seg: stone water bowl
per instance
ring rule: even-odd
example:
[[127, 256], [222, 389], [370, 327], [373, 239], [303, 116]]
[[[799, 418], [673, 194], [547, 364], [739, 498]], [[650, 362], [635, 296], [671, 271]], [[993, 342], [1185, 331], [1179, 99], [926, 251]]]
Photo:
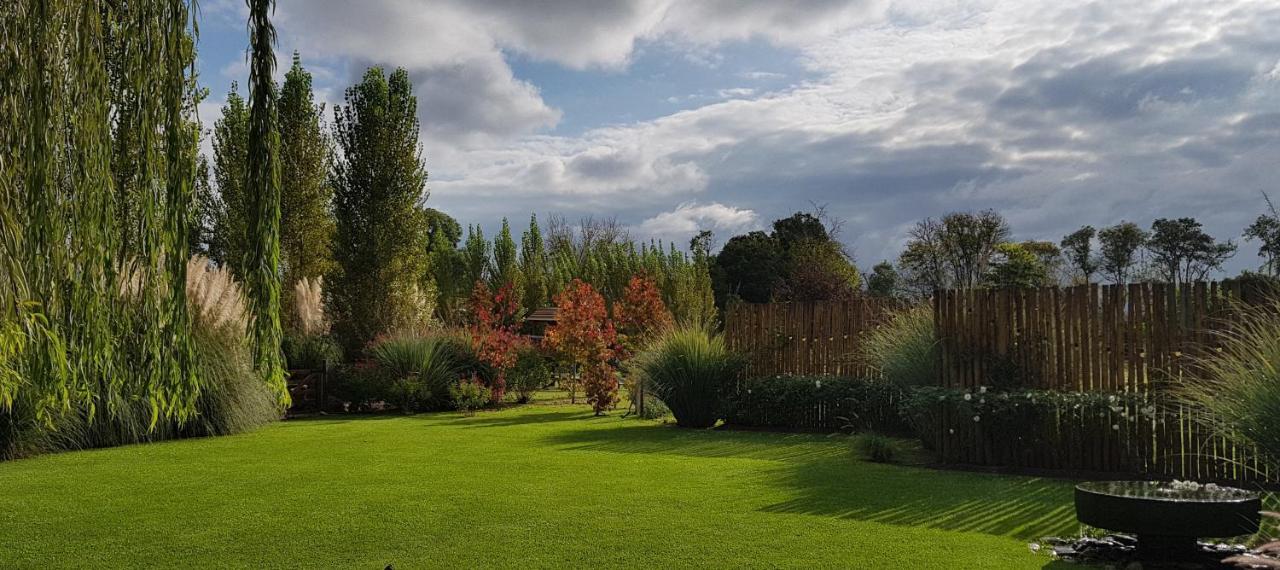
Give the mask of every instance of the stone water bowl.
[[1254, 534], [1259, 530], [1261, 502], [1260, 494], [1236, 488], [1187, 482], [1127, 481], [1084, 482], [1075, 488], [1075, 505], [1079, 522], [1093, 527], [1133, 534], [1138, 540], [1137, 550], [1141, 558], [1161, 560], [1177, 560], [1194, 554], [1198, 548], [1197, 539], [1201, 537], [1222, 538]]

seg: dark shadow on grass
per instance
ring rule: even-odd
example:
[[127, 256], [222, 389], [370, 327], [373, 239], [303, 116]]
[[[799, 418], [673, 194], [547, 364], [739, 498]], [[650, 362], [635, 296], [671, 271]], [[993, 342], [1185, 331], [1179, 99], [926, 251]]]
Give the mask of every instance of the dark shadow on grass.
[[802, 434], [772, 434], [748, 432], [699, 431], [652, 425], [603, 430], [578, 430], [554, 435], [549, 442], [574, 450], [709, 457], [746, 458], [776, 461], [781, 465], [769, 478], [769, 483], [792, 490], [792, 499], [763, 507], [763, 512], [811, 515], [953, 531], [973, 532], [1031, 540], [1046, 536], [1076, 534], [1070, 483], [1054, 480], [945, 471], [868, 463], [855, 460], [845, 439]]
[[451, 418], [467, 429], [479, 428], [515, 426], [533, 424], [541, 424], [565, 421], [579, 421], [590, 418], [592, 414], [590, 410], [571, 410], [514, 414], [503, 411], [491, 412], [479, 412], [476, 416], [466, 417], [458, 416]]

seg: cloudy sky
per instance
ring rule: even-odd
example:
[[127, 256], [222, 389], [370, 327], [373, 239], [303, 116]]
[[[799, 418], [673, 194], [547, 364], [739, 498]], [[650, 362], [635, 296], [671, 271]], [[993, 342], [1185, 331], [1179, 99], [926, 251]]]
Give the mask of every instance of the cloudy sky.
[[[1008, 218], [1018, 239], [1057, 239], [1085, 223], [1100, 227], [1128, 219], [1146, 227], [1157, 217], [1196, 216], [1215, 237], [1234, 239], [1265, 208], [1261, 192], [1280, 193], [1280, 3], [1239, 1], [859, 0], [279, 0], [277, 11], [282, 73], [295, 49], [314, 75], [319, 98], [332, 104], [369, 65], [404, 66], [417, 86], [424, 152], [430, 175], [428, 204], [491, 231], [504, 215], [522, 226], [530, 212], [615, 216], [637, 235], [684, 242], [700, 228], [711, 229], [723, 239], [818, 203], [846, 222], [843, 238], [864, 266], [895, 257], [915, 220], [957, 210], [998, 209]], [[203, 0], [200, 74], [212, 93], [200, 116], [211, 124], [232, 80], [245, 83], [245, 11], [240, 0]], [[1231, 270], [1256, 267], [1256, 244], [1244, 243]]]

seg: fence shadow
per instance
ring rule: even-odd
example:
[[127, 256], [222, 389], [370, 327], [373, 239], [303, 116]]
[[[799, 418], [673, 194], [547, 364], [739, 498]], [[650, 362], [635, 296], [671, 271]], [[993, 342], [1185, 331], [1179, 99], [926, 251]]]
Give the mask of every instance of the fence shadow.
[[549, 442], [573, 450], [753, 459], [779, 462], [764, 481], [785, 491], [792, 498], [760, 508], [763, 512], [810, 515], [953, 531], [972, 532], [1032, 540], [1049, 535], [1076, 535], [1070, 483], [1054, 480], [969, 473], [867, 463], [855, 460], [844, 441], [807, 434], [783, 434], [684, 430], [668, 426], [639, 426], [608, 430], [578, 430], [551, 436]]

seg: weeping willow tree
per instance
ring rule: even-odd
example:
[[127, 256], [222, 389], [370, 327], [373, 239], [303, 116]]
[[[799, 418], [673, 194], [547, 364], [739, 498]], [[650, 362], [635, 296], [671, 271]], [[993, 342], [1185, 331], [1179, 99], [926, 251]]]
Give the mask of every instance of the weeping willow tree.
[[158, 428], [183, 424], [194, 418], [204, 388], [193, 364], [194, 347], [185, 288], [193, 201], [198, 125], [194, 116], [196, 28], [189, 0], [22, 0], [0, 3], [0, 458], [22, 452], [38, 438], [71, 438], [70, 430], [91, 431], [119, 425], [133, 433], [85, 437], [78, 442], [139, 441]]
[[245, 186], [252, 204], [248, 228], [249, 232], [250, 250], [244, 265], [251, 311], [254, 316], [253, 342], [255, 366], [267, 379], [282, 405], [288, 405], [289, 397], [285, 383], [281, 347], [282, 335], [280, 317], [280, 241], [281, 195], [279, 160], [279, 136], [276, 126], [276, 89], [273, 77], [276, 62], [274, 54], [275, 31], [270, 19], [275, 0], [249, 0], [250, 70], [250, 114], [247, 174]]

